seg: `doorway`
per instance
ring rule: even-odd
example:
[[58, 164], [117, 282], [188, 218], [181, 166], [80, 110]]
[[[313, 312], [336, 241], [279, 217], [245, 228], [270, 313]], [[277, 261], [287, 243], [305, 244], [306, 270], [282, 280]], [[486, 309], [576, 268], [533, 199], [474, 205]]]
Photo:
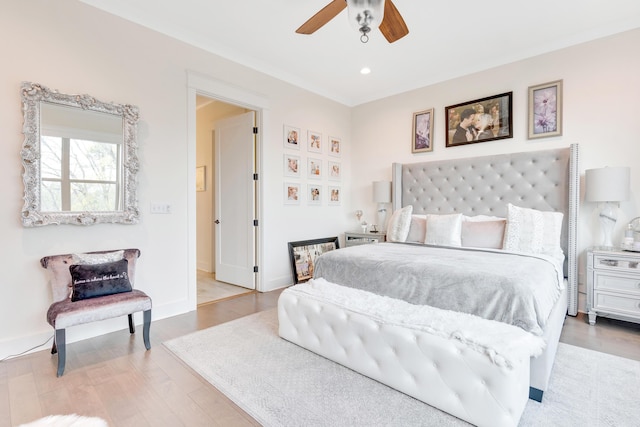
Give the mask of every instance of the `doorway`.
[[[269, 108], [268, 99], [257, 93], [212, 78], [199, 72], [187, 71], [187, 113], [188, 135], [188, 164], [193, 173], [189, 175], [187, 193], [189, 210], [188, 219], [188, 239], [187, 302], [190, 309], [194, 311], [197, 307], [197, 293], [196, 200], [195, 182], [196, 156], [196, 99], [198, 94], [216, 100], [255, 111], [256, 115], [256, 124], [259, 130], [256, 136], [256, 157], [255, 166], [257, 175], [260, 176], [262, 167], [262, 136], [265, 132], [263, 128]], [[259, 292], [263, 289], [264, 272], [260, 267], [264, 252], [262, 223], [255, 228], [255, 261], [258, 271], [255, 275], [255, 289]], [[259, 222], [263, 212], [263, 206], [261, 194], [262, 180], [258, 180], [256, 184], [256, 193], [255, 202], [257, 218]]]
[[[196, 98], [196, 253], [197, 305], [208, 304], [252, 292], [255, 288], [253, 268], [255, 256], [254, 227], [243, 227], [256, 218], [254, 189], [255, 184], [250, 177], [254, 173], [255, 151], [255, 137], [252, 131], [255, 120], [255, 111], [197, 93]], [[247, 197], [239, 200], [233, 195], [245, 193]], [[238, 233], [246, 235], [244, 239], [237, 239]], [[232, 229], [233, 233], [225, 232]]]

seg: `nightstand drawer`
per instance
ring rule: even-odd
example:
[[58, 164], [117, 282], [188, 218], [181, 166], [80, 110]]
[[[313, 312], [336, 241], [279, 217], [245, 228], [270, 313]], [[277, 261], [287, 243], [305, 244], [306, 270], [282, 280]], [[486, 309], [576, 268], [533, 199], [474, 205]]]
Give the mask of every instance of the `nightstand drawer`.
[[631, 298], [627, 296], [622, 296], [599, 292], [595, 292], [595, 310], [601, 310], [636, 316], [640, 315], [640, 298]]
[[604, 290], [621, 291], [626, 293], [637, 294], [640, 299], [640, 277], [633, 277], [600, 272], [599, 271], [594, 273], [594, 288], [600, 291]]
[[640, 263], [637, 257], [630, 257], [628, 258], [619, 256], [599, 255], [594, 255], [593, 268], [598, 270], [603, 269], [625, 272], [625, 271], [634, 274], [640, 273]]
[[345, 232], [345, 247], [367, 244], [373, 244], [377, 243], [384, 242], [386, 235], [383, 233], [373, 233], [371, 232], [367, 233]]

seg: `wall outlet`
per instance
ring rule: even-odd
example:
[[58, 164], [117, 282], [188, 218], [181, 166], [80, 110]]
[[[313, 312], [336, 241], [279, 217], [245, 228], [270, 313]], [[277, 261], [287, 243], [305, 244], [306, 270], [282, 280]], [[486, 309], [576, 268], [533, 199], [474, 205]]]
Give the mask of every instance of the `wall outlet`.
[[151, 203], [150, 206], [150, 210], [151, 214], [171, 214], [171, 205], [167, 203]]

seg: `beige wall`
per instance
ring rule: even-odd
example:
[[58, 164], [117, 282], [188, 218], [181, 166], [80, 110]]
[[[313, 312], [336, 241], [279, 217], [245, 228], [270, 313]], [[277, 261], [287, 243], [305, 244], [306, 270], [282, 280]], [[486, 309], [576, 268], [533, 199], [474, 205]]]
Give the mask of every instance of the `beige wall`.
[[[266, 206], [261, 213], [262, 233], [265, 247], [261, 267], [261, 289], [268, 290], [291, 283], [287, 241], [337, 234], [346, 227], [346, 207], [292, 208], [283, 206], [283, 123], [289, 123], [350, 139], [350, 109], [337, 103], [187, 45], [75, 1], [7, 0], [0, 4], [0, 51], [0, 173], [0, 260], [3, 273], [0, 279], [0, 358], [26, 349], [51, 337], [52, 329], [44, 320], [51, 298], [45, 272], [39, 265], [40, 257], [51, 254], [125, 247], [139, 247], [142, 253], [137, 274], [137, 285], [153, 297], [155, 319], [195, 309], [195, 260], [189, 259], [189, 253], [195, 253], [196, 242], [188, 222], [195, 219], [195, 190], [192, 185], [195, 174], [195, 141], [190, 148], [188, 113], [188, 71], [193, 72], [261, 96], [268, 101], [261, 136], [261, 187]], [[87, 93], [101, 100], [138, 105], [141, 111], [138, 130], [140, 166], [138, 195], [141, 220], [138, 225], [52, 226], [25, 229], [20, 222], [23, 192], [20, 151], [23, 140], [21, 106], [19, 90], [21, 81], [33, 81], [67, 93]], [[73, 341], [127, 326], [125, 320], [118, 319], [69, 329], [68, 340]], [[150, 215], [149, 210], [151, 202], [171, 203], [172, 213], [168, 215]], [[313, 229], [306, 225], [307, 216], [315, 221]]]
[[[581, 168], [631, 165], [633, 198], [623, 204], [615, 238], [619, 238], [623, 224], [638, 214], [637, 194], [640, 190], [640, 171], [634, 163], [639, 157], [636, 105], [640, 95], [640, 56], [634, 54], [640, 44], [640, 29], [351, 108], [347, 107], [74, 1], [6, 0], [0, 6], [0, 59], [0, 175], [2, 202], [0, 206], [0, 257], [3, 274], [0, 283], [0, 357], [27, 349], [52, 335], [44, 318], [51, 297], [38, 258], [49, 254], [120, 247], [139, 247], [142, 251], [137, 283], [154, 298], [154, 319], [193, 309], [195, 287], [188, 253], [195, 253], [196, 241], [191, 237], [189, 222], [195, 221], [196, 197], [192, 186], [197, 148], [189, 146], [187, 71], [192, 71], [268, 99], [260, 136], [261, 240], [261, 290], [270, 290], [291, 282], [286, 242], [335, 235], [355, 226], [354, 210], [362, 208], [371, 219], [376, 208], [371, 200], [371, 181], [390, 178], [390, 163], [473, 156], [581, 144]], [[102, 100], [139, 105], [141, 114], [139, 129], [139, 201], [142, 221], [135, 226], [99, 225], [90, 227], [58, 226], [24, 229], [18, 216], [22, 207], [20, 148], [23, 139], [19, 91], [20, 81], [34, 81], [67, 93], [88, 93]], [[342, 138], [343, 201], [340, 206], [283, 205], [283, 128], [284, 124], [300, 127], [304, 136], [309, 129]], [[444, 106], [513, 90], [514, 98], [514, 138], [454, 148], [444, 148]], [[526, 140], [526, 87], [557, 79], [564, 79], [564, 136], [532, 141]], [[412, 112], [435, 107], [435, 151], [412, 156], [410, 149]], [[584, 204], [580, 216], [580, 249], [598, 241], [594, 205]], [[121, 321], [110, 321], [69, 330], [70, 341], [124, 327]], [[149, 215], [149, 204], [162, 201], [172, 205], [171, 215]], [[308, 181], [304, 176], [299, 181], [305, 188]], [[325, 188], [333, 183], [323, 180]]]
[[[353, 108], [353, 159], [367, 159], [352, 164], [353, 184], [353, 204], [369, 208], [366, 213], [372, 218], [375, 207], [371, 200], [371, 181], [391, 178], [390, 162], [415, 162], [564, 147], [574, 143], [580, 144], [580, 166], [582, 177], [585, 169], [609, 166], [631, 166], [631, 200], [622, 203], [620, 214], [614, 235], [614, 241], [620, 241], [625, 226], [631, 219], [639, 215], [640, 177], [640, 135], [638, 128], [638, 102], [640, 95], [640, 55], [634, 54], [640, 44], [640, 30], [634, 30], [573, 47], [550, 53], [366, 104]], [[513, 119], [514, 137], [510, 139], [446, 148], [444, 107], [509, 91], [513, 91]], [[528, 87], [563, 78], [564, 94], [564, 127], [562, 137], [527, 140], [527, 107]], [[411, 154], [412, 113], [435, 107], [434, 140], [434, 151], [430, 153]], [[579, 250], [601, 242], [594, 203], [582, 203], [579, 220]], [[584, 253], [580, 258], [580, 281], [584, 282]]]

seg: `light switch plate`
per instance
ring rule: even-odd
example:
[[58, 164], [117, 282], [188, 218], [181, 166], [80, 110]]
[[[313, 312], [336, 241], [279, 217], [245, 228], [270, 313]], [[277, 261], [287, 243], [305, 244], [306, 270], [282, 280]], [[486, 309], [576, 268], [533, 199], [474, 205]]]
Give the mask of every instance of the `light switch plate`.
[[171, 205], [168, 203], [159, 203], [155, 202], [150, 204], [150, 212], [153, 214], [171, 214]]

